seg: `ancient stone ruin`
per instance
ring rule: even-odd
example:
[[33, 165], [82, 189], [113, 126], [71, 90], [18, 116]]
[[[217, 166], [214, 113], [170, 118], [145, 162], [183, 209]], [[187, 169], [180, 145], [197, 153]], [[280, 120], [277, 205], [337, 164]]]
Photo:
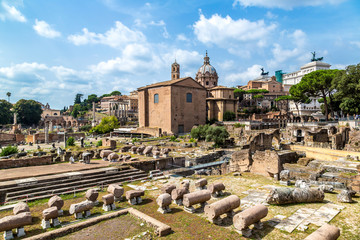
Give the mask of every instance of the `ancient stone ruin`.
[[240, 205], [240, 199], [239, 197], [235, 195], [231, 195], [231, 196], [225, 198], [208, 205], [205, 206], [204, 211], [205, 215], [210, 222], [218, 224], [221, 223], [220, 215], [227, 213], [228, 217], [232, 217], [234, 214], [233, 210], [239, 207]]
[[241, 212], [236, 214], [233, 218], [234, 227], [244, 236], [249, 238], [252, 234], [252, 229], [249, 228], [250, 225], [254, 225], [254, 228], [258, 229], [262, 229], [263, 228], [263, 224], [261, 223], [261, 219], [265, 218], [267, 216], [268, 212], [268, 208], [265, 206], [260, 204], [253, 207], [247, 209]]

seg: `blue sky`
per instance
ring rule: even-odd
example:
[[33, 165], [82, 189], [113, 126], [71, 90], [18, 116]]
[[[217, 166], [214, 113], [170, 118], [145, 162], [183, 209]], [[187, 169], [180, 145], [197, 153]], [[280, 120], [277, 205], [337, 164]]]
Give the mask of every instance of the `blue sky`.
[[139, 87], [149, 84], [170, 79], [170, 67], [175, 58], [181, 66], [181, 77], [190, 76], [194, 78], [197, 70], [202, 64], [204, 55], [207, 49], [212, 64], [218, 72], [220, 85], [231, 86], [242, 85], [258, 76], [262, 66], [273, 75], [276, 70], [287, 72], [295, 71], [311, 59], [310, 52], [315, 51], [335, 68], [343, 68], [348, 65], [359, 63], [360, 39], [360, 1], [355, 0], [208, 0], [175, 1], [97, 0], [35, 0], [0, 0], [0, 98], [7, 99], [6, 92], [12, 92], [11, 103], [23, 98], [31, 99], [50, 104], [52, 108], [61, 108], [72, 104], [76, 93], [101, 95], [116, 90], [126, 94]]

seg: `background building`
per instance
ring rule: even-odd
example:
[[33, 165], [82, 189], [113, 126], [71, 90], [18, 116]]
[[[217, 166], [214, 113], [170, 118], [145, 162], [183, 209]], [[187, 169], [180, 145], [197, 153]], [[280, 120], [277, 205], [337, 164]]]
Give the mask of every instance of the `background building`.
[[210, 63], [210, 59], [207, 54], [207, 52], [206, 51], [206, 55], [204, 58], [204, 64], [201, 66], [196, 74], [195, 80], [203, 86], [208, 89], [215, 87], [218, 85], [218, 77], [217, 73], [215, 69]]

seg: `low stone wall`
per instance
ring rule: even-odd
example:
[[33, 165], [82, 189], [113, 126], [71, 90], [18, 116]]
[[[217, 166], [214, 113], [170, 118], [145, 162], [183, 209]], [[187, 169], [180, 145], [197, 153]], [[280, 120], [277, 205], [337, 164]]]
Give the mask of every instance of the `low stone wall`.
[[209, 153], [209, 154], [198, 157], [192, 159], [188, 159], [187, 162], [188, 162], [187, 165], [190, 166], [212, 162], [218, 159], [222, 156], [224, 155], [224, 151], [220, 150], [213, 153]]
[[351, 156], [356, 157], [356, 156], [360, 158], [360, 152], [347, 151], [339, 150], [328, 149], [311, 147], [296, 145], [290, 145], [291, 150], [300, 151], [301, 151], [306, 153], [306, 157], [311, 158], [324, 160], [331, 161], [335, 161], [339, 159], [340, 158], [345, 158], [350, 155]]
[[48, 155], [50, 156], [32, 157], [27, 158], [11, 159], [1, 159], [0, 162], [0, 169], [9, 168], [24, 167], [29, 166], [33, 166], [51, 164], [52, 162], [52, 156]]
[[161, 158], [157, 159], [140, 161], [134, 162], [129, 162], [129, 166], [130, 165], [133, 167], [147, 172], [153, 170], [164, 170], [169, 169], [173, 167], [173, 158], [171, 157], [167, 157], [169, 158]]
[[[45, 141], [45, 133], [37, 133], [33, 135], [27, 135], [26, 138], [26, 142], [39, 143], [44, 143]], [[53, 142], [58, 141], [63, 142], [64, 140], [64, 136], [63, 134], [51, 133], [49, 135], [49, 142]], [[72, 137], [76, 139], [74, 140], [78, 140], [82, 137], [85, 138], [85, 133], [67, 133], [66, 136], [67, 138]]]

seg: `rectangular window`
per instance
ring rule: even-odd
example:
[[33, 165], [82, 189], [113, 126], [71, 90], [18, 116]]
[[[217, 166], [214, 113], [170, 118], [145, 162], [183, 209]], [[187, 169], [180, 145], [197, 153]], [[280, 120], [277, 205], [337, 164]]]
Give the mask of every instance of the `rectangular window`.
[[158, 94], [154, 94], [154, 103], [158, 103], [159, 101], [159, 95]]
[[186, 102], [187, 102], [191, 103], [192, 101], [192, 93], [187, 93], [186, 96]]

